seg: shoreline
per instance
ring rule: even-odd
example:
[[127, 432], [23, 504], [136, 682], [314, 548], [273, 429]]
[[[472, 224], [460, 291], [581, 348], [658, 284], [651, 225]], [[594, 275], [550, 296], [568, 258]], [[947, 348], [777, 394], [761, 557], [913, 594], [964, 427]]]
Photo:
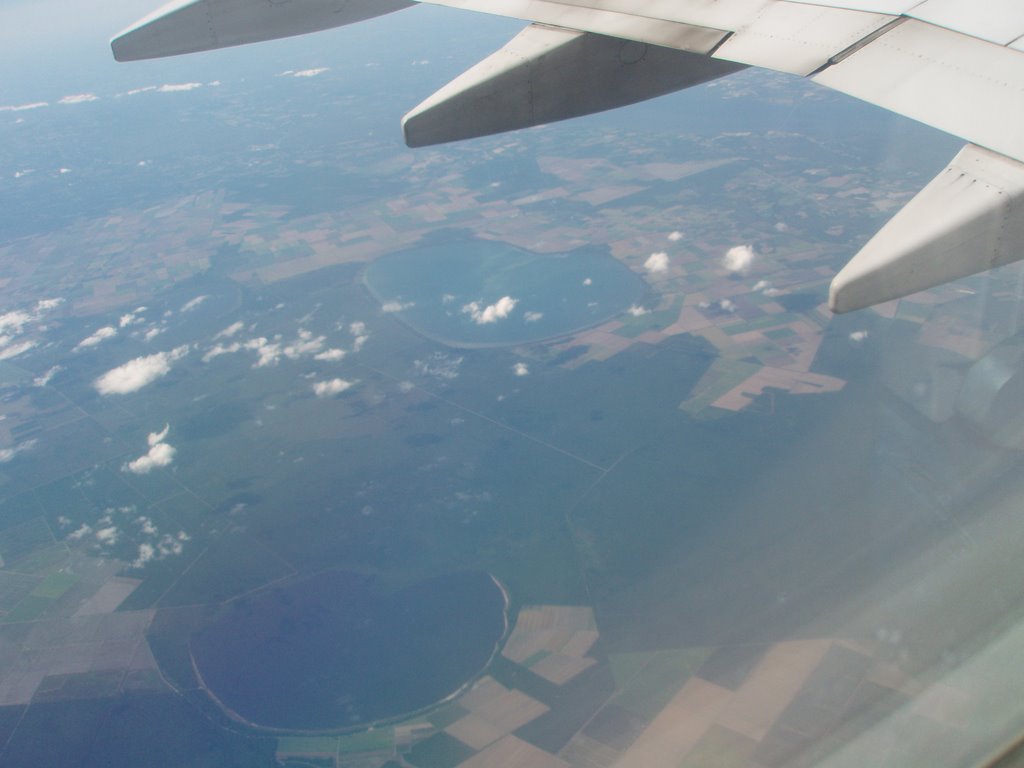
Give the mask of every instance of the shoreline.
[[399, 724], [418, 717], [453, 701], [474, 686], [491, 666], [499, 653], [510, 631], [510, 621], [511, 597], [506, 587], [493, 573], [485, 571], [503, 597], [503, 624], [502, 631], [484, 665], [457, 688], [442, 698], [427, 705], [405, 713], [357, 725], [315, 729], [298, 729], [264, 725], [248, 720], [223, 702], [207, 685], [199, 669], [190, 642], [188, 646], [189, 658], [198, 687], [219, 710], [233, 722], [256, 732], [284, 736], [347, 736], [370, 731], [382, 727]]
[[[415, 325], [405, 318], [403, 311], [387, 313], [391, 315], [400, 323], [421, 338], [455, 349], [473, 350], [478, 349], [496, 349], [547, 344], [561, 340], [567, 340], [584, 332], [592, 330], [614, 320], [627, 312], [628, 307], [624, 307], [585, 324], [550, 334], [510, 341], [461, 341], [434, 334]], [[368, 264], [361, 267], [359, 280], [371, 298], [382, 308], [388, 300], [378, 293], [367, 278]], [[640, 285], [649, 287], [642, 277], [637, 275]], [[632, 303], [641, 300], [644, 294], [643, 289]]]

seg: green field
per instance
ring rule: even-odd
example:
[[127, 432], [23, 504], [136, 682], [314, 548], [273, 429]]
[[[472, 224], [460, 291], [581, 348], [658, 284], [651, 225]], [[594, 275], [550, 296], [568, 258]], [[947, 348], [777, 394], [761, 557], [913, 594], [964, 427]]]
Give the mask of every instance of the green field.
[[66, 544], [58, 543], [34, 551], [18, 560], [16, 566], [19, 571], [36, 575], [46, 572], [64, 564], [68, 560], [70, 552]]
[[31, 595], [37, 597], [53, 600], [57, 599], [64, 595], [71, 587], [78, 583], [79, 579], [76, 575], [65, 572], [58, 572], [49, 575], [37, 586], [32, 590]]
[[395, 745], [393, 728], [385, 727], [371, 730], [361, 733], [343, 736], [338, 739], [339, 754], [347, 754], [367, 752], [392, 751]]
[[29, 621], [38, 618], [45, 610], [51, 606], [53, 601], [47, 598], [30, 595], [24, 599], [11, 611], [7, 615], [3, 617], [2, 621], [7, 623]]
[[277, 738], [277, 750], [279, 755], [336, 755], [338, 751], [338, 736], [291, 736]]

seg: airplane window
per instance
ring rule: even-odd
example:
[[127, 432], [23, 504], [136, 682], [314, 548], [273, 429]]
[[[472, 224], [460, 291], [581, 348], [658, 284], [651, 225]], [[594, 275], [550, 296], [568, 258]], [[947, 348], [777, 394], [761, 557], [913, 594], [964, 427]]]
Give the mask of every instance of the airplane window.
[[[547, 27], [518, 38], [517, 56], [548, 46], [530, 82], [509, 80], [441, 116], [424, 107], [401, 128], [402, 116], [522, 31], [522, 21], [425, 5], [329, 31], [184, 56], [115, 64], [105, 40], [153, 8], [149, 0], [85, 10], [68, 0], [37, 0], [0, 9], [0, 316], [0, 766], [316, 766], [320, 768], [589, 768], [1012, 765], [1024, 717], [1022, 459], [1024, 447], [1024, 271], [1012, 264], [838, 315], [829, 310], [829, 284], [848, 261], [948, 165], [966, 141], [796, 75], [698, 60], [651, 44], [572, 37]], [[220, 23], [214, 3], [187, 30], [199, 41]], [[621, 65], [646, 68], [641, 93], [614, 79]], [[920, 223], [957, 227], [964, 202]], [[144, 45], [172, 45], [166, 29]]]

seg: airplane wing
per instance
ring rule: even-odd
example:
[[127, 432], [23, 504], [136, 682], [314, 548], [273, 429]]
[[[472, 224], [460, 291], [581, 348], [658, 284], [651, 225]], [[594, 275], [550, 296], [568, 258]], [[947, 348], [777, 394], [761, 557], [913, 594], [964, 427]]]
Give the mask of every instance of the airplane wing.
[[[900, 297], [1024, 258], [1024, 3], [1016, 0], [553, 0], [425, 0], [434, 4], [523, 19], [531, 24], [504, 47], [439, 90], [405, 116], [402, 129], [411, 147], [486, 135], [605, 110], [675, 91], [753, 66], [795, 74], [917, 120], [964, 139], [968, 143], [941, 173], [901, 210], [850, 261], [832, 281], [829, 301], [834, 312], [846, 312]], [[411, 6], [410, 0], [176, 0], [121, 33], [110, 42], [116, 59], [123, 61], [193, 52], [305, 33], [352, 23]]]

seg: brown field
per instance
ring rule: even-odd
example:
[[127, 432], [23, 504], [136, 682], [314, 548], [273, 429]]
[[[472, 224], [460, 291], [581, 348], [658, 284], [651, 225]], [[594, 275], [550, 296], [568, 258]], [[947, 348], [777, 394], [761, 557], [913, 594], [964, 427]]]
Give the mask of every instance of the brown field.
[[461, 764], [459, 768], [570, 768], [568, 763], [514, 736], [507, 736]]

